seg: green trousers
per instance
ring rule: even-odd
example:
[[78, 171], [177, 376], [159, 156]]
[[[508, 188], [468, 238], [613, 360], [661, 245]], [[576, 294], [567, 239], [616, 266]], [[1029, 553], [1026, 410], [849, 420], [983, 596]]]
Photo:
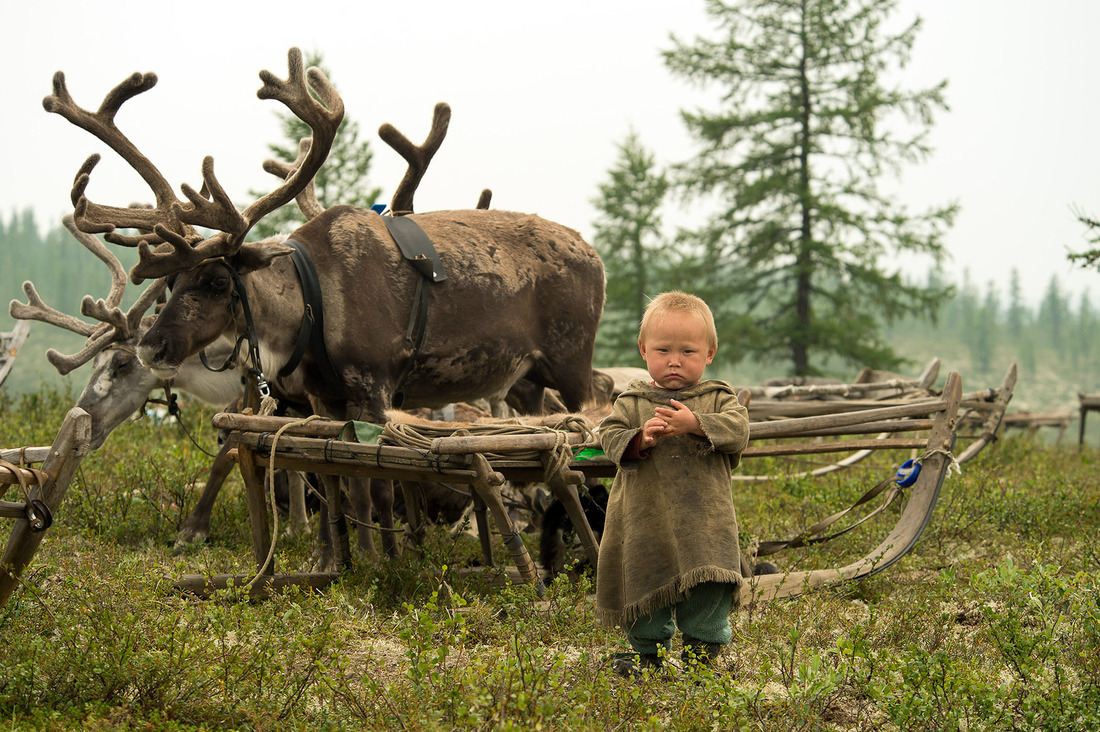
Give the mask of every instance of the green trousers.
[[658, 609], [647, 615], [637, 619], [627, 630], [628, 641], [636, 652], [649, 655], [656, 655], [660, 647], [671, 649], [671, 640], [678, 627], [683, 636], [707, 643], [725, 645], [730, 644], [732, 633], [729, 618], [733, 603], [734, 585], [708, 582], [693, 586], [681, 602]]

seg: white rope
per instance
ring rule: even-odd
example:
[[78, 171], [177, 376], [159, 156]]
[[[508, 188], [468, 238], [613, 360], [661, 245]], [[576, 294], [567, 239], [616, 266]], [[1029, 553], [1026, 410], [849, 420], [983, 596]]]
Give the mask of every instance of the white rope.
[[[314, 414], [300, 420], [289, 422], [280, 427], [274, 434], [269, 454], [269, 465], [265, 478], [268, 488], [273, 522], [272, 535], [267, 556], [256, 574], [244, 587], [250, 588], [263, 576], [270, 565], [274, 555], [278, 534], [278, 513], [274, 490], [275, 460], [276, 448], [279, 438], [290, 428], [300, 426], [322, 416]], [[274, 402], [273, 398], [264, 397]], [[261, 406], [261, 414], [263, 414], [263, 406]]]
[[923, 462], [926, 458], [936, 454], [940, 454], [946, 457], [949, 462], [947, 469], [946, 476], [949, 477], [953, 472], [961, 476], [961, 467], [958, 461], [952, 452], [945, 448], [930, 448], [921, 455], [919, 462]]

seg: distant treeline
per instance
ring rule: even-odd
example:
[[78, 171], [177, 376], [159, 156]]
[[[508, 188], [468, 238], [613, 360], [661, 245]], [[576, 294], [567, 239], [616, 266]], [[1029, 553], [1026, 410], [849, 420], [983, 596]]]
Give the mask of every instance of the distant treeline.
[[[883, 336], [909, 358], [916, 372], [933, 356], [944, 359], [944, 369], [958, 369], [973, 386], [995, 385], [1010, 362], [1019, 364], [1022, 385], [1013, 404], [1024, 404], [1033, 409], [1068, 405], [1078, 391], [1100, 391], [1100, 315], [1087, 293], [1066, 294], [1055, 275], [1038, 305], [1027, 304], [1015, 273], [1008, 284], [977, 283], [966, 273], [955, 286], [954, 295], [943, 303], [936, 321], [908, 319], [883, 328]], [[25, 301], [21, 284], [29, 278], [47, 303], [66, 313], [78, 314], [82, 297], [87, 293], [99, 299], [108, 295], [110, 281], [106, 266], [79, 245], [58, 222], [43, 227], [30, 209], [0, 219], [0, 303], [4, 305], [0, 320], [0, 330], [10, 330], [13, 322], [7, 313], [7, 303], [15, 298]], [[49, 325], [36, 325], [20, 359], [31, 358], [20, 379], [14, 372], [5, 386], [6, 390], [34, 389], [41, 380], [56, 378], [42, 355], [46, 347], [76, 350], [82, 340]], [[743, 363], [733, 367], [736, 373], [719, 375], [741, 383], [753, 382], [767, 376], [779, 376], [764, 366]], [[136, 251], [111, 246], [127, 268], [136, 261]], [[74, 373], [74, 389], [83, 384], [87, 367]], [[834, 376], [845, 380], [852, 376], [848, 367], [838, 366]], [[139, 288], [130, 285], [125, 302], [131, 302]]]
[[[46, 303], [64, 312], [78, 314], [82, 297], [88, 293], [99, 299], [106, 297], [110, 287], [110, 277], [106, 265], [82, 247], [58, 221], [45, 226], [36, 220], [33, 210], [28, 209], [0, 221], [0, 293], [2, 297], [4, 331], [12, 322], [7, 313], [7, 303], [15, 297], [25, 301], [21, 284], [29, 279]], [[119, 247], [111, 247], [127, 269], [137, 261], [137, 251]], [[131, 302], [139, 288], [131, 284], [125, 302]], [[47, 233], [43, 236], [39, 230], [44, 229]]]
[[966, 272], [961, 283], [956, 284], [954, 296], [945, 302], [935, 323], [925, 320], [907, 320], [885, 331], [892, 339], [909, 338], [915, 342], [950, 344], [950, 350], [965, 358], [969, 369], [977, 376], [995, 376], [1002, 372], [1006, 361], [1016, 361], [1024, 378], [1059, 378], [1077, 383], [1083, 391], [1096, 390], [1100, 385], [1097, 372], [1100, 360], [1100, 316], [1087, 291], [1075, 294], [1065, 293], [1056, 275], [1052, 277], [1043, 296], [1036, 306], [1030, 306], [1024, 301], [1017, 272], [1013, 272], [1006, 286], [991, 282], [975, 283]]

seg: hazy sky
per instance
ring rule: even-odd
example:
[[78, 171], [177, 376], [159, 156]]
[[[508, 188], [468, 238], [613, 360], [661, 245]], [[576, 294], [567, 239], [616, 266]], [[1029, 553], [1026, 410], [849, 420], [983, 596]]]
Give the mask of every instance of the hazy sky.
[[[219, 179], [242, 209], [249, 189], [271, 187], [261, 167], [269, 142], [282, 141], [275, 115], [282, 105], [256, 98], [261, 68], [285, 77], [288, 47], [320, 52], [353, 117], [376, 151], [370, 181], [383, 187], [386, 201], [405, 170], [405, 162], [376, 137], [377, 126], [389, 121], [418, 143], [427, 133], [434, 103], [446, 100], [454, 109], [450, 131], [417, 193], [416, 210], [473, 207], [482, 188], [494, 190], [493, 207], [533, 212], [573, 227], [591, 240], [595, 195], [631, 126], [663, 164], [685, 159], [692, 153], [678, 110], [707, 103], [714, 93], [693, 88], [668, 74], [659, 55], [673, 33], [682, 38], [717, 34], [699, 0], [610, 2], [563, 0], [554, 3], [492, 2], [231, 2], [156, 3], [113, 0], [109, 3], [1, 0], [0, 24], [7, 32], [0, 54], [6, 72], [0, 163], [0, 215], [33, 206], [41, 223], [54, 223], [67, 211], [72, 175], [91, 152], [105, 153], [88, 190], [93, 201], [118, 205], [151, 198], [140, 179], [93, 137], [40, 107], [55, 71], [64, 70], [73, 98], [83, 106], [96, 109], [108, 90], [134, 71], [156, 71], [159, 85], [125, 105], [116, 122], [174, 185], [199, 185], [202, 156], [213, 154]], [[1042, 4], [1017, 0], [902, 0], [898, 20], [920, 13], [926, 21], [904, 79], [913, 88], [947, 78], [950, 110], [936, 119], [931, 160], [903, 170], [898, 196], [915, 209], [958, 199], [963, 210], [947, 241], [956, 277], [968, 268], [972, 281], [1005, 283], [1015, 267], [1028, 300], [1039, 300], [1055, 274], [1067, 291], [1100, 293], [1100, 275], [1072, 268], [1064, 253], [1087, 245], [1072, 206], [1100, 215], [1100, 191], [1094, 183], [1100, 152], [1093, 143], [1100, 114], [1100, 96], [1095, 92], [1100, 56], [1093, 34], [1100, 25], [1100, 4], [1090, 0], [1054, 0]]]

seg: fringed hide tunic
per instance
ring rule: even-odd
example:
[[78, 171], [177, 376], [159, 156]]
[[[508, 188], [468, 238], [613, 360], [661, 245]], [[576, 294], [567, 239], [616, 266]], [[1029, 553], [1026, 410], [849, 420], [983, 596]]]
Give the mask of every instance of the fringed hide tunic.
[[[627, 625], [657, 609], [680, 601], [691, 587], [704, 581], [734, 584], [736, 602], [742, 580], [736, 516], [732, 499], [731, 474], [748, 442], [748, 412], [738, 402], [733, 388], [724, 381], [708, 380], [676, 392], [635, 380], [617, 399], [612, 413], [600, 424], [599, 436], [605, 454], [619, 466], [609, 498], [597, 572], [597, 614], [607, 625]], [[683, 435], [658, 439], [645, 459], [623, 459], [627, 448], [657, 407], [668, 407], [671, 398], [683, 403], [695, 414], [706, 437]]]

